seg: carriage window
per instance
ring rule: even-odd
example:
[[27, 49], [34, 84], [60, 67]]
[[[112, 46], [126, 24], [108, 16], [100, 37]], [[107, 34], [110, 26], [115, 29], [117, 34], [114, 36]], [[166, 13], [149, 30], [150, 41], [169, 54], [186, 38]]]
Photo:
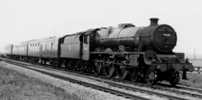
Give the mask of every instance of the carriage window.
[[84, 36], [84, 41], [82, 41], [86, 44], [88, 44], [88, 36]]
[[51, 48], [53, 48], [53, 43], [51, 43]]

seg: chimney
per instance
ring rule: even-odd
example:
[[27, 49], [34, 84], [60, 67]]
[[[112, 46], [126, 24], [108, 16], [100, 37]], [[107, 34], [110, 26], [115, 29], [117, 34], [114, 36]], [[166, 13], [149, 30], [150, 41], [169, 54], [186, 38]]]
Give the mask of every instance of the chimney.
[[153, 26], [158, 25], [158, 20], [160, 19], [156, 18], [150, 18], [150, 26]]

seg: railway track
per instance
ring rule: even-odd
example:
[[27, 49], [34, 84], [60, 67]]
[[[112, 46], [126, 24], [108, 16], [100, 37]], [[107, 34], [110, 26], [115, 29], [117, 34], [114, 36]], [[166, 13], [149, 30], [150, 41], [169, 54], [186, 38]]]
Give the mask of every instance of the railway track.
[[[118, 82], [114, 80], [113, 81], [109, 80], [103, 79], [92, 77], [87, 77], [98, 81], [102, 81], [102, 82], [110, 84], [117, 87], [123, 87], [128, 90], [136, 91], [140, 91], [144, 93], [153, 94], [158, 95], [162, 97], [168, 97], [170, 99], [182, 100], [189, 99], [187, 100], [193, 99], [189, 97], [197, 97], [199, 100], [202, 99], [202, 93], [200, 89], [196, 89], [189, 87], [187, 87], [183, 86], [185, 87], [180, 86], [182, 87], [177, 86], [177, 87], [166, 86], [161, 84], [157, 85], [151, 87], [150, 85], [146, 85], [135, 83], [134, 84], [131, 82]], [[167, 93], [169, 92], [170, 94], [168, 95]]]
[[153, 87], [151, 88], [155, 89], [160, 89], [164, 91], [167, 91], [181, 95], [187, 95], [195, 97], [202, 98], [202, 91], [201, 93], [200, 89], [196, 89], [195, 87], [195, 89], [190, 87], [180, 86], [179, 85], [175, 87], [166, 86], [161, 84]]
[[176, 87], [181, 88], [185, 90], [196, 91], [194, 92], [202, 93], [202, 89], [196, 88], [191, 87], [182, 85], [179, 85]]
[[[124, 89], [134, 93], [136, 92], [145, 93], [149, 95], [153, 95], [158, 96], [163, 99], [178, 100], [188, 100], [192, 99], [197, 100], [197, 99], [199, 100], [202, 98], [202, 94], [198, 93], [191, 93], [183, 91], [178, 92], [176, 88], [175, 91], [171, 90], [167, 88], [161, 87], [161, 89], [153, 88], [149, 88], [144, 86], [142, 87], [137, 85], [137, 86], [134, 85], [128, 82], [118, 82], [110, 80], [99, 78], [98, 78], [91, 76], [86, 75], [82, 75], [82, 77], [84, 77], [101, 82], [108, 84], [113, 87], [115, 87], [119, 89]], [[136, 95], [131, 94], [133, 93], [128, 93], [119, 91], [101, 86], [100, 86], [93, 84], [89, 84], [89, 83], [78, 80], [77, 80], [59, 75], [54, 74], [49, 72], [38, 69], [36, 68], [39, 67], [43, 67], [43, 69], [46, 69], [48, 68], [47, 67], [40, 66], [36, 65], [38, 66], [32, 64], [24, 63], [17, 61], [18, 62], [11, 60], [5, 60], [8, 62], [17, 65], [33, 70], [37, 71], [41, 73], [45, 74], [68, 81], [75, 83], [80, 84], [84, 86], [89, 87], [106, 92], [116, 95], [121, 96], [132, 99], [139, 100], [148, 100], [148, 98], [140, 97]], [[77, 73], [67, 72], [75, 75], [79, 75]], [[58, 70], [50, 68], [47, 69], [56, 71], [58, 71]], [[35, 68], [27, 67], [29, 66], [35, 66]], [[60, 71], [64, 73], [66, 72], [62, 71]], [[168, 93], [168, 92], [172, 92], [173, 93]]]
[[67, 77], [55, 74], [45, 71], [44, 71], [37, 69], [29, 67], [25, 64], [24, 64], [17, 62], [9, 61], [7, 60], [6, 62], [16, 65], [17, 65], [24, 68], [36, 71], [41, 73], [44, 74], [57, 78], [61, 79], [65, 81], [68, 81], [74, 83], [79, 84], [83, 86], [88, 87], [99, 90], [113, 94], [118, 96], [122, 96], [123, 97], [132, 99], [137, 100], [150, 100], [148, 99], [134, 95], [125, 93], [123, 92], [117, 91], [113, 89], [108, 88], [101, 86], [93, 84], [92, 84], [78, 80], [77, 80]]

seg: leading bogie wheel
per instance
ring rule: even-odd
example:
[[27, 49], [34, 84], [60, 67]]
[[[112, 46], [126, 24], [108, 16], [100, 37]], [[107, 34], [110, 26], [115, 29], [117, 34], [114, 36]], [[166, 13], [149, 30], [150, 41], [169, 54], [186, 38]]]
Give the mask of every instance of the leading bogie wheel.
[[140, 72], [137, 68], [135, 69], [131, 72], [131, 76], [130, 77], [131, 81], [135, 82], [139, 81]]
[[153, 85], [156, 84], [157, 80], [157, 75], [156, 71], [152, 71], [148, 73], [147, 76], [146, 80], [147, 84]]
[[176, 86], [177, 82], [178, 84], [180, 80], [180, 75], [178, 71], [173, 71], [175, 72], [172, 72], [171, 76], [169, 82], [170, 80], [170, 84], [173, 86]]

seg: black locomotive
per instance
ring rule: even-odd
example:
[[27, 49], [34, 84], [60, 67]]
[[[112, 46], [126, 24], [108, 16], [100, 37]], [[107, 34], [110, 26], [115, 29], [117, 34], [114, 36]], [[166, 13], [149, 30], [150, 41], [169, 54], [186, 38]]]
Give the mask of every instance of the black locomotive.
[[69, 34], [59, 38], [53, 37], [42, 39], [27, 41], [17, 45], [13, 45], [8, 46], [8, 56], [16, 59], [27, 60], [33, 61], [38, 63], [56, 65], [54, 66], [62, 67], [69, 70], [73, 70], [96, 74], [97, 75], [103, 75], [110, 78], [117, 78], [122, 80], [143, 81], [149, 83], [155, 83], [159, 81], [165, 80], [169, 81], [172, 85], [176, 85], [180, 80], [180, 72], [184, 70], [189, 71], [193, 71], [193, 66], [185, 61], [184, 53], [177, 53], [172, 51], [176, 45], [177, 40], [177, 36], [175, 30], [169, 25], [165, 24], [159, 25], [158, 22], [158, 18], [151, 18], [150, 20], [151, 24], [149, 26], [141, 27], [137, 27], [134, 25], [129, 23], [123, 24], [118, 25], [118, 27], [103, 27], [94, 29], [90, 29], [86, 31], [80, 32], [73, 34]]

